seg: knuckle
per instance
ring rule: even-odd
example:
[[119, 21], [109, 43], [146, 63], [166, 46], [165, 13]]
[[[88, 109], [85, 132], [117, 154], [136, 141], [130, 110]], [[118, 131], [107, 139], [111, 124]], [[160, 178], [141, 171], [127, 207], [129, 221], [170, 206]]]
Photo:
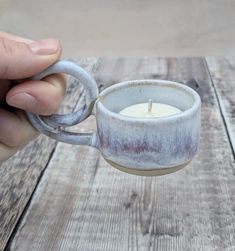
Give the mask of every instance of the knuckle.
[[1, 50], [6, 56], [10, 56], [14, 54], [14, 50], [12, 44], [12, 43], [9, 39], [3, 38], [0, 40], [0, 45], [2, 50]]
[[0, 48], [1, 54], [5, 55], [5, 57], [11, 57], [15, 55], [19, 50], [21, 46], [22, 43], [13, 41], [6, 38], [1, 38], [0, 36]]
[[0, 66], [0, 70], [1, 78], [7, 78], [7, 77], [9, 74], [11, 67], [12, 58], [16, 57], [15, 56], [21, 48], [20, 48], [22, 43], [12, 41], [9, 39], [2, 37], [0, 37], [0, 53], [3, 59], [4, 59], [1, 64]]
[[8, 76], [9, 71], [10, 67], [9, 64], [5, 64], [1, 67], [0, 68], [0, 74], [1, 78], [6, 78], [6, 76]]
[[[9, 45], [6, 39], [4, 38], [0, 38], [0, 51], [1, 55], [5, 58], [8, 58], [9, 56], [9, 54], [11, 50], [9, 47]], [[9, 60], [5, 60], [5, 63], [1, 65], [0, 70], [1, 78], [3, 78], [8, 75], [10, 65], [8, 61]]]

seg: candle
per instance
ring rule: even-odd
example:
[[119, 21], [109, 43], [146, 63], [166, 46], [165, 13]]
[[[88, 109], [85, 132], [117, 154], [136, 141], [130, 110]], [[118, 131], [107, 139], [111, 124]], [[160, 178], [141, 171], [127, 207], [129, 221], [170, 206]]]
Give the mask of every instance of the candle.
[[168, 116], [176, 114], [181, 112], [181, 110], [173, 106], [161, 103], [153, 103], [153, 102], [150, 98], [148, 103], [142, 103], [129, 106], [125, 108], [119, 112], [120, 114], [133, 117], [150, 118]]

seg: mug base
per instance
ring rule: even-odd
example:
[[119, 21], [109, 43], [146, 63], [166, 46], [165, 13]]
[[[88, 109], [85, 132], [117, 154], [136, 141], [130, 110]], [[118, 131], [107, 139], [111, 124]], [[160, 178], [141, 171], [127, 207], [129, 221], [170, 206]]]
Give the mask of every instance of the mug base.
[[105, 159], [110, 165], [119, 170], [130, 174], [141, 176], [160, 176], [172, 173], [177, 171], [183, 168], [191, 162], [191, 160], [179, 165], [173, 167], [167, 168], [148, 169], [145, 170], [143, 168], [142, 170], [134, 168], [131, 168], [119, 165], [109, 160]]

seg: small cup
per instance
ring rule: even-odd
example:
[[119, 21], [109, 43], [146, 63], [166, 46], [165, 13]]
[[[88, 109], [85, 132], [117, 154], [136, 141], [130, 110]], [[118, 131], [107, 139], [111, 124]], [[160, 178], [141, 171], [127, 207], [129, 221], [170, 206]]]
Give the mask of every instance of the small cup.
[[[174, 172], [186, 166], [194, 157], [198, 149], [200, 133], [200, 111], [201, 103], [199, 95], [192, 89], [182, 84], [170, 81], [162, 80], [140, 80], [128, 81], [116, 84], [106, 89], [99, 94], [95, 80], [79, 66], [69, 61], [62, 60], [50, 67], [40, 74], [34, 77], [34, 79], [40, 79], [48, 75], [61, 72], [69, 74], [78, 79], [84, 86], [86, 90], [86, 102], [83, 108], [76, 112], [66, 115], [54, 115], [47, 117], [43, 117], [28, 112], [26, 113], [33, 126], [41, 132], [48, 136], [60, 141], [72, 144], [85, 145], [96, 147], [101, 153], [106, 161], [119, 170], [136, 175], [153, 176], [162, 175]], [[141, 118], [131, 117], [119, 114], [122, 109], [128, 106], [140, 103], [144, 103], [148, 99], [176, 107], [182, 111], [178, 114], [156, 118]], [[96, 115], [97, 131], [93, 133], [79, 134], [69, 132], [61, 130], [61, 126], [69, 126], [77, 124], [87, 118], [91, 114]]]

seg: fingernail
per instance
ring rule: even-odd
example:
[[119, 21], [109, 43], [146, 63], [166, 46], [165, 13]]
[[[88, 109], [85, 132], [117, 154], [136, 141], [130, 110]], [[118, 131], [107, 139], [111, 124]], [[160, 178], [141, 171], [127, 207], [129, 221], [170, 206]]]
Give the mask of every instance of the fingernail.
[[54, 54], [58, 51], [59, 47], [59, 42], [57, 40], [53, 39], [43, 39], [45, 40], [41, 40], [33, 42], [30, 45], [29, 43], [30, 50], [34, 53], [38, 55], [50, 55]]
[[19, 94], [15, 94], [15, 95], [8, 98], [7, 101], [8, 104], [17, 108], [18, 108], [29, 111], [35, 111], [37, 105], [37, 101], [34, 97], [27, 93], [17, 93]]

